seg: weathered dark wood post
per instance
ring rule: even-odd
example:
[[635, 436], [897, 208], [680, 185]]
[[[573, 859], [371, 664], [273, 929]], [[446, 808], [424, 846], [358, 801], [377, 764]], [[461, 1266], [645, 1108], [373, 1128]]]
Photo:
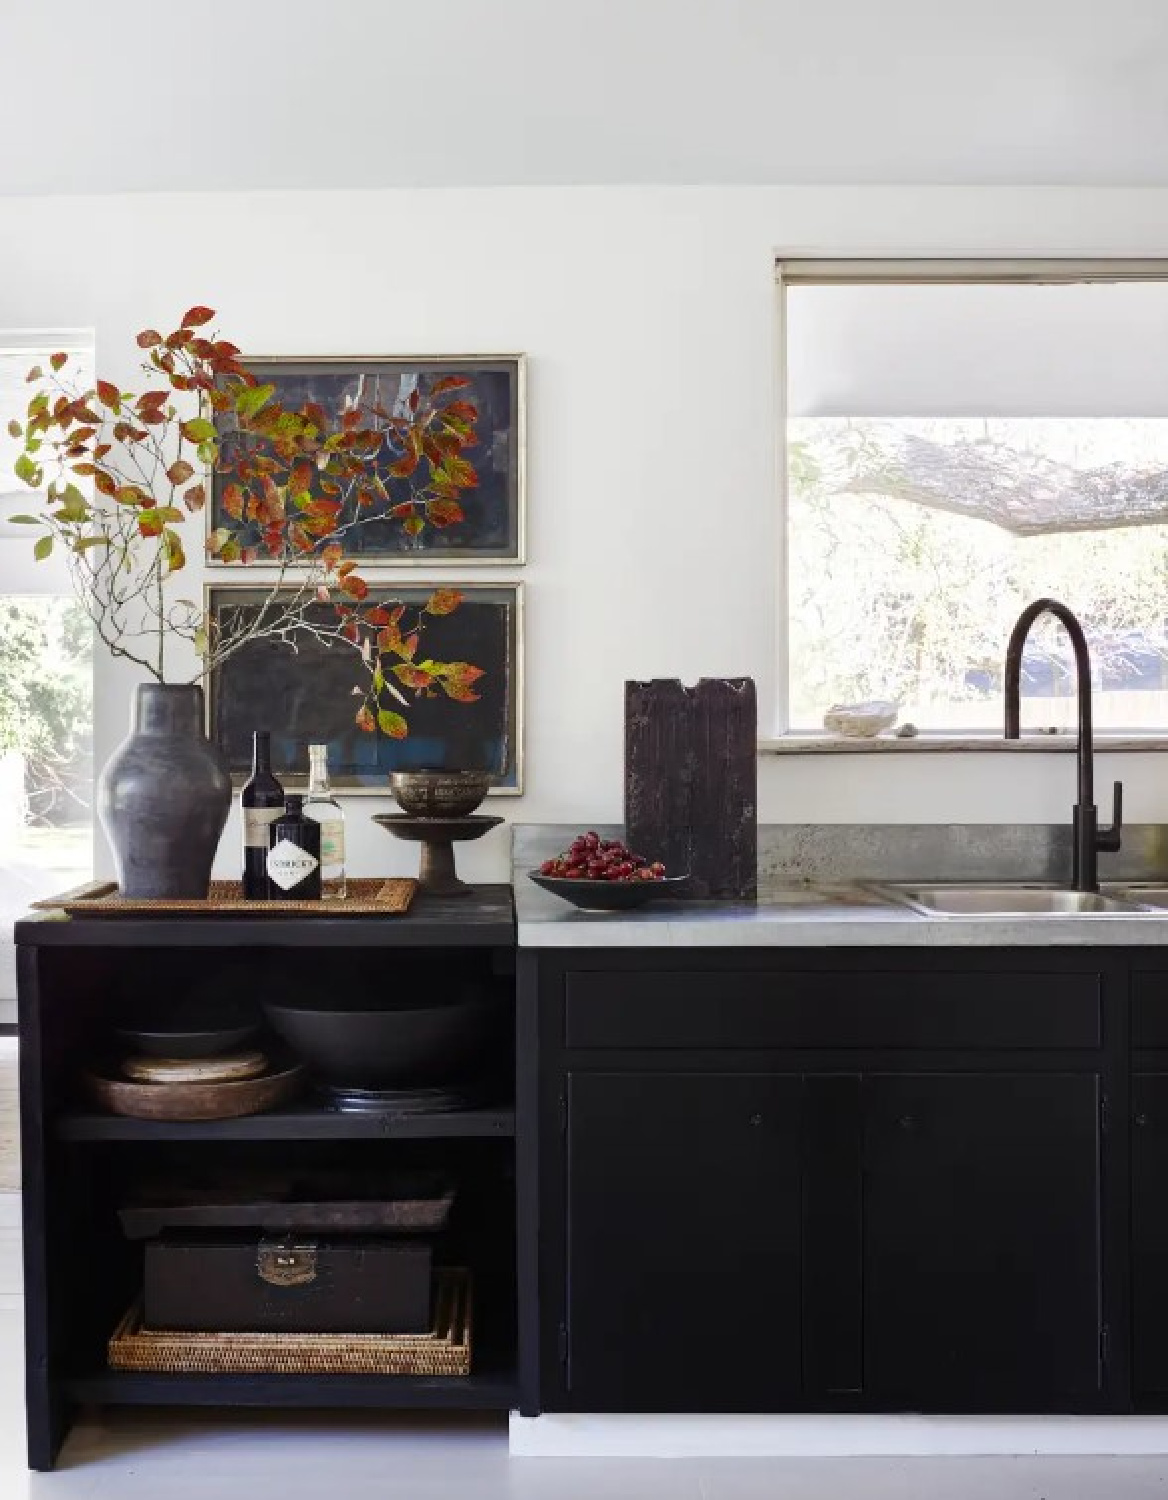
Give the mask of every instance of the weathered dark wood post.
[[626, 681], [625, 804], [626, 840], [634, 850], [664, 862], [670, 874], [689, 871], [692, 877], [685, 894], [692, 899], [755, 899], [757, 892], [757, 710], [754, 680], [746, 679], [701, 679], [695, 687], [687, 687], [678, 680]]

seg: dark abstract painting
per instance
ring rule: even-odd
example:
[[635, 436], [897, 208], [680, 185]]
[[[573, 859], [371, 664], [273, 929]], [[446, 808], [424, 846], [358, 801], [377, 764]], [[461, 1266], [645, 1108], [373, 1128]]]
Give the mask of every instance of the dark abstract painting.
[[[262, 384], [274, 386], [272, 399], [287, 410], [318, 409], [326, 433], [339, 432], [346, 417], [385, 431], [385, 443], [374, 464], [377, 493], [367, 489], [363, 510], [354, 498], [344, 519], [361, 523], [343, 528], [346, 554], [369, 561], [422, 564], [442, 561], [523, 562], [524, 541], [524, 362], [521, 356], [465, 356], [447, 359], [246, 358], [247, 367]], [[420, 402], [423, 410], [450, 411], [465, 442], [456, 455], [464, 481], [451, 485], [440, 453], [428, 448], [431, 436], [419, 428], [419, 442], [412, 452], [402, 440], [405, 424], [417, 415]], [[231, 461], [243, 452], [232, 412], [213, 414], [226, 462], [217, 467], [208, 514], [209, 532], [229, 521], [223, 498], [231, 480]], [[420, 497], [430, 496], [429, 519], [419, 530], [403, 523], [403, 516], [427, 516], [425, 503], [406, 511]], [[248, 439], [250, 454], [263, 453], [262, 442]]]
[[[254, 640], [223, 662], [209, 685], [210, 736], [225, 754], [234, 777], [245, 777], [250, 768], [253, 730], [270, 730], [274, 770], [289, 779], [306, 774], [309, 743], [326, 743], [333, 785], [340, 790], [386, 793], [390, 771], [427, 768], [485, 770], [498, 778], [497, 789], [520, 792], [522, 764], [522, 605], [520, 584], [483, 585], [459, 582], [462, 603], [452, 614], [426, 619], [422, 648], [424, 654], [437, 660], [471, 662], [482, 670], [475, 702], [457, 702], [442, 694], [410, 699], [400, 710], [408, 722], [408, 735], [401, 740], [362, 730], [355, 721], [365, 675], [357, 652], [342, 642], [327, 643], [302, 634], [295, 648], [270, 639]], [[206, 593], [211, 622], [234, 610], [260, 612], [269, 596], [264, 588], [210, 585]], [[372, 585], [369, 600], [411, 606], [424, 604], [434, 585]], [[332, 606], [321, 606], [319, 624], [324, 628], [336, 625]]]

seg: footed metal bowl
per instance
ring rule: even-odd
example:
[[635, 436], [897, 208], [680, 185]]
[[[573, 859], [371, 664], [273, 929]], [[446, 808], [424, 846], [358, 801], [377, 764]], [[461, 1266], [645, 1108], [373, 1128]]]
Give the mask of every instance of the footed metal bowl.
[[441, 817], [460, 818], [472, 814], [487, 795], [492, 779], [489, 774], [477, 771], [415, 770], [393, 772], [390, 776], [390, 786], [393, 797], [404, 812], [419, 817]]

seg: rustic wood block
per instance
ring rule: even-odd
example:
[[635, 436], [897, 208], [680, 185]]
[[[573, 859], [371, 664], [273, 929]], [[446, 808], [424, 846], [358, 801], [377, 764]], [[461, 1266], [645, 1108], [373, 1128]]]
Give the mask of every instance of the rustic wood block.
[[757, 893], [757, 707], [754, 680], [744, 679], [702, 679], [692, 688], [676, 680], [626, 681], [625, 815], [626, 841], [638, 852], [664, 861], [670, 874], [689, 872], [688, 899], [754, 899]]

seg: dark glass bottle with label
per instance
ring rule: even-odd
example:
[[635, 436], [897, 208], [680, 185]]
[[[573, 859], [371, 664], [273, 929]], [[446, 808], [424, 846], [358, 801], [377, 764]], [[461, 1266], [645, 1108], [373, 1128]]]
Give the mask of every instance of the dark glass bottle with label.
[[271, 826], [266, 869], [271, 899], [320, 900], [322, 896], [321, 853], [321, 825], [303, 814], [303, 796], [287, 796], [286, 809]]
[[280, 893], [271, 891], [266, 868], [271, 826], [286, 808], [284, 787], [271, 771], [270, 732], [258, 729], [254, 734], [253, 764], [251, 777], [243, 787], [240, 796], [243, 850], [242, 893], [245, 899], [263, 900]]

